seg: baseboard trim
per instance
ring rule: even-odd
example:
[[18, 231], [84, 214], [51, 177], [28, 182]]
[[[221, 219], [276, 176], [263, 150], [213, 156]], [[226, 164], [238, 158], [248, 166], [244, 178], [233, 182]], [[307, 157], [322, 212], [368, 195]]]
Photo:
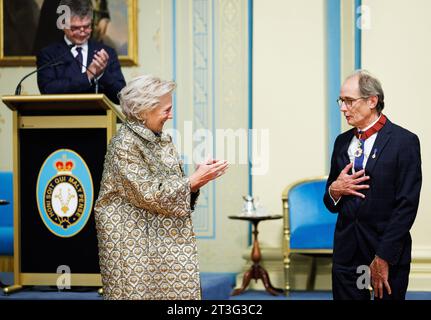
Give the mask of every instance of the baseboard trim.
[[412, 259], [408, 291], [431, 291], [431, 247], [425, 246], [421, 246], [419, 247], [414, 247], [412, 250]]

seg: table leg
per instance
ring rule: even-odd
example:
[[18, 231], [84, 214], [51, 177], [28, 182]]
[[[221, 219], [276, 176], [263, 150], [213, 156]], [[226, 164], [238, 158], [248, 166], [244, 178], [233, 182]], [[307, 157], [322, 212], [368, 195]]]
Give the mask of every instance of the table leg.
[[249, 270], [244, 273], [242, 284], [241, 288], [238, 288], [233, 291], [232, 296], [238, 295], [242, 293], [247, 287], [249, 284], [251, 279], [254, 278], [253, 275], [253, 268], [250, 268]]
[[269, 276], [267, 272], [263, 267], [259, 266], [258, 267], [259, 278], [262, 279], [265, 288], [270, 294], [275, 295], [276, 295], [284, 293], [284, 290], [282, 289], [277, 288], [273, 287], [270, 281]]
[[258, 230], [257, 226], [259, 221], [254, 221], [253, 224], [254, 225], [253, 232], [253, 245], [251, 254], [251, 258], [253, 262], [252, 266], [249, 270], [244, 273], [243, 280], [241, 288], [235, 289], [232, 294], [233, 296], [241, 294], [245, 290], [249, 284], [251, 279], [255, 279], [256, 281], [260, 279], [263, 281], [265, 289], [272, 295], [276, 295], [280, 294], [284, 292], [284, 290], [273, 287], [270, 281], [269, 276], [267, 272], [259, 263], [261, 259], [261, 253], [258, 240]]

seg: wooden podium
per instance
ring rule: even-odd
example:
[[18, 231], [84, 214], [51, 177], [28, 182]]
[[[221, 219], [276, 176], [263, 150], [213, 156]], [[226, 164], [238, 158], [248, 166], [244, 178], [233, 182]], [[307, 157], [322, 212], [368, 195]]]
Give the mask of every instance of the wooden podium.
[[76, 94], [68, 95], [2, 96], [2, 100], [13, 113], [13, 145], [14, 243], [14, 285], [4, 289], [4, 293], [12, 293], [27, 285], [56, 286], [60, 289], [75, 286], [101, 286], [97, 241], [93, 208], [98, 195], [107, 145], [116, 131], [117, 123], [123, 121], [124, 117], [117, 107], [103, 94]]

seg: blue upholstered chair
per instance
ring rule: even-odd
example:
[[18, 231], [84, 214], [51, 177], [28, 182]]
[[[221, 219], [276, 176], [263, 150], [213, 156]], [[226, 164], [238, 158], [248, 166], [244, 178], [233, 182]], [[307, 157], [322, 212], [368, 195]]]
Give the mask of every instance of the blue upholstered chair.
[[316, 267], [315, 256], [331, 256], [333, 247], [333, 239], [337, 215], [329, 212], [326, 208], [323, 202], [323, 198], [327, 177], [316, 177], [302, 180], [295, 182], [284, 189], [282, 196], [284, 228], [283, 250], [284, 254], [285, 288], [287, 293], [290, 291], [290, 258], [292, 254], [304, 254], [312, 257], [312, 267], [307, 283], [307, 290], [312, 290], [314, 287]]
[[0, 256], [13, 256], [13, 177], [12, 172], [8, 172], [0, 171], [0, 199], [4, 204], [0, 206]]

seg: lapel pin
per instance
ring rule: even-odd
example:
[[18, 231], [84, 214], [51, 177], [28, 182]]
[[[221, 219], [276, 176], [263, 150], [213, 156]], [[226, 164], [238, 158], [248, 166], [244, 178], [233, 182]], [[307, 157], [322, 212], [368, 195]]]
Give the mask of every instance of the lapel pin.
[[372, 156], [372, 159], [375, 159], [376, 158], [376, 154], [377, 150], [375, 147], [374, 152]]

